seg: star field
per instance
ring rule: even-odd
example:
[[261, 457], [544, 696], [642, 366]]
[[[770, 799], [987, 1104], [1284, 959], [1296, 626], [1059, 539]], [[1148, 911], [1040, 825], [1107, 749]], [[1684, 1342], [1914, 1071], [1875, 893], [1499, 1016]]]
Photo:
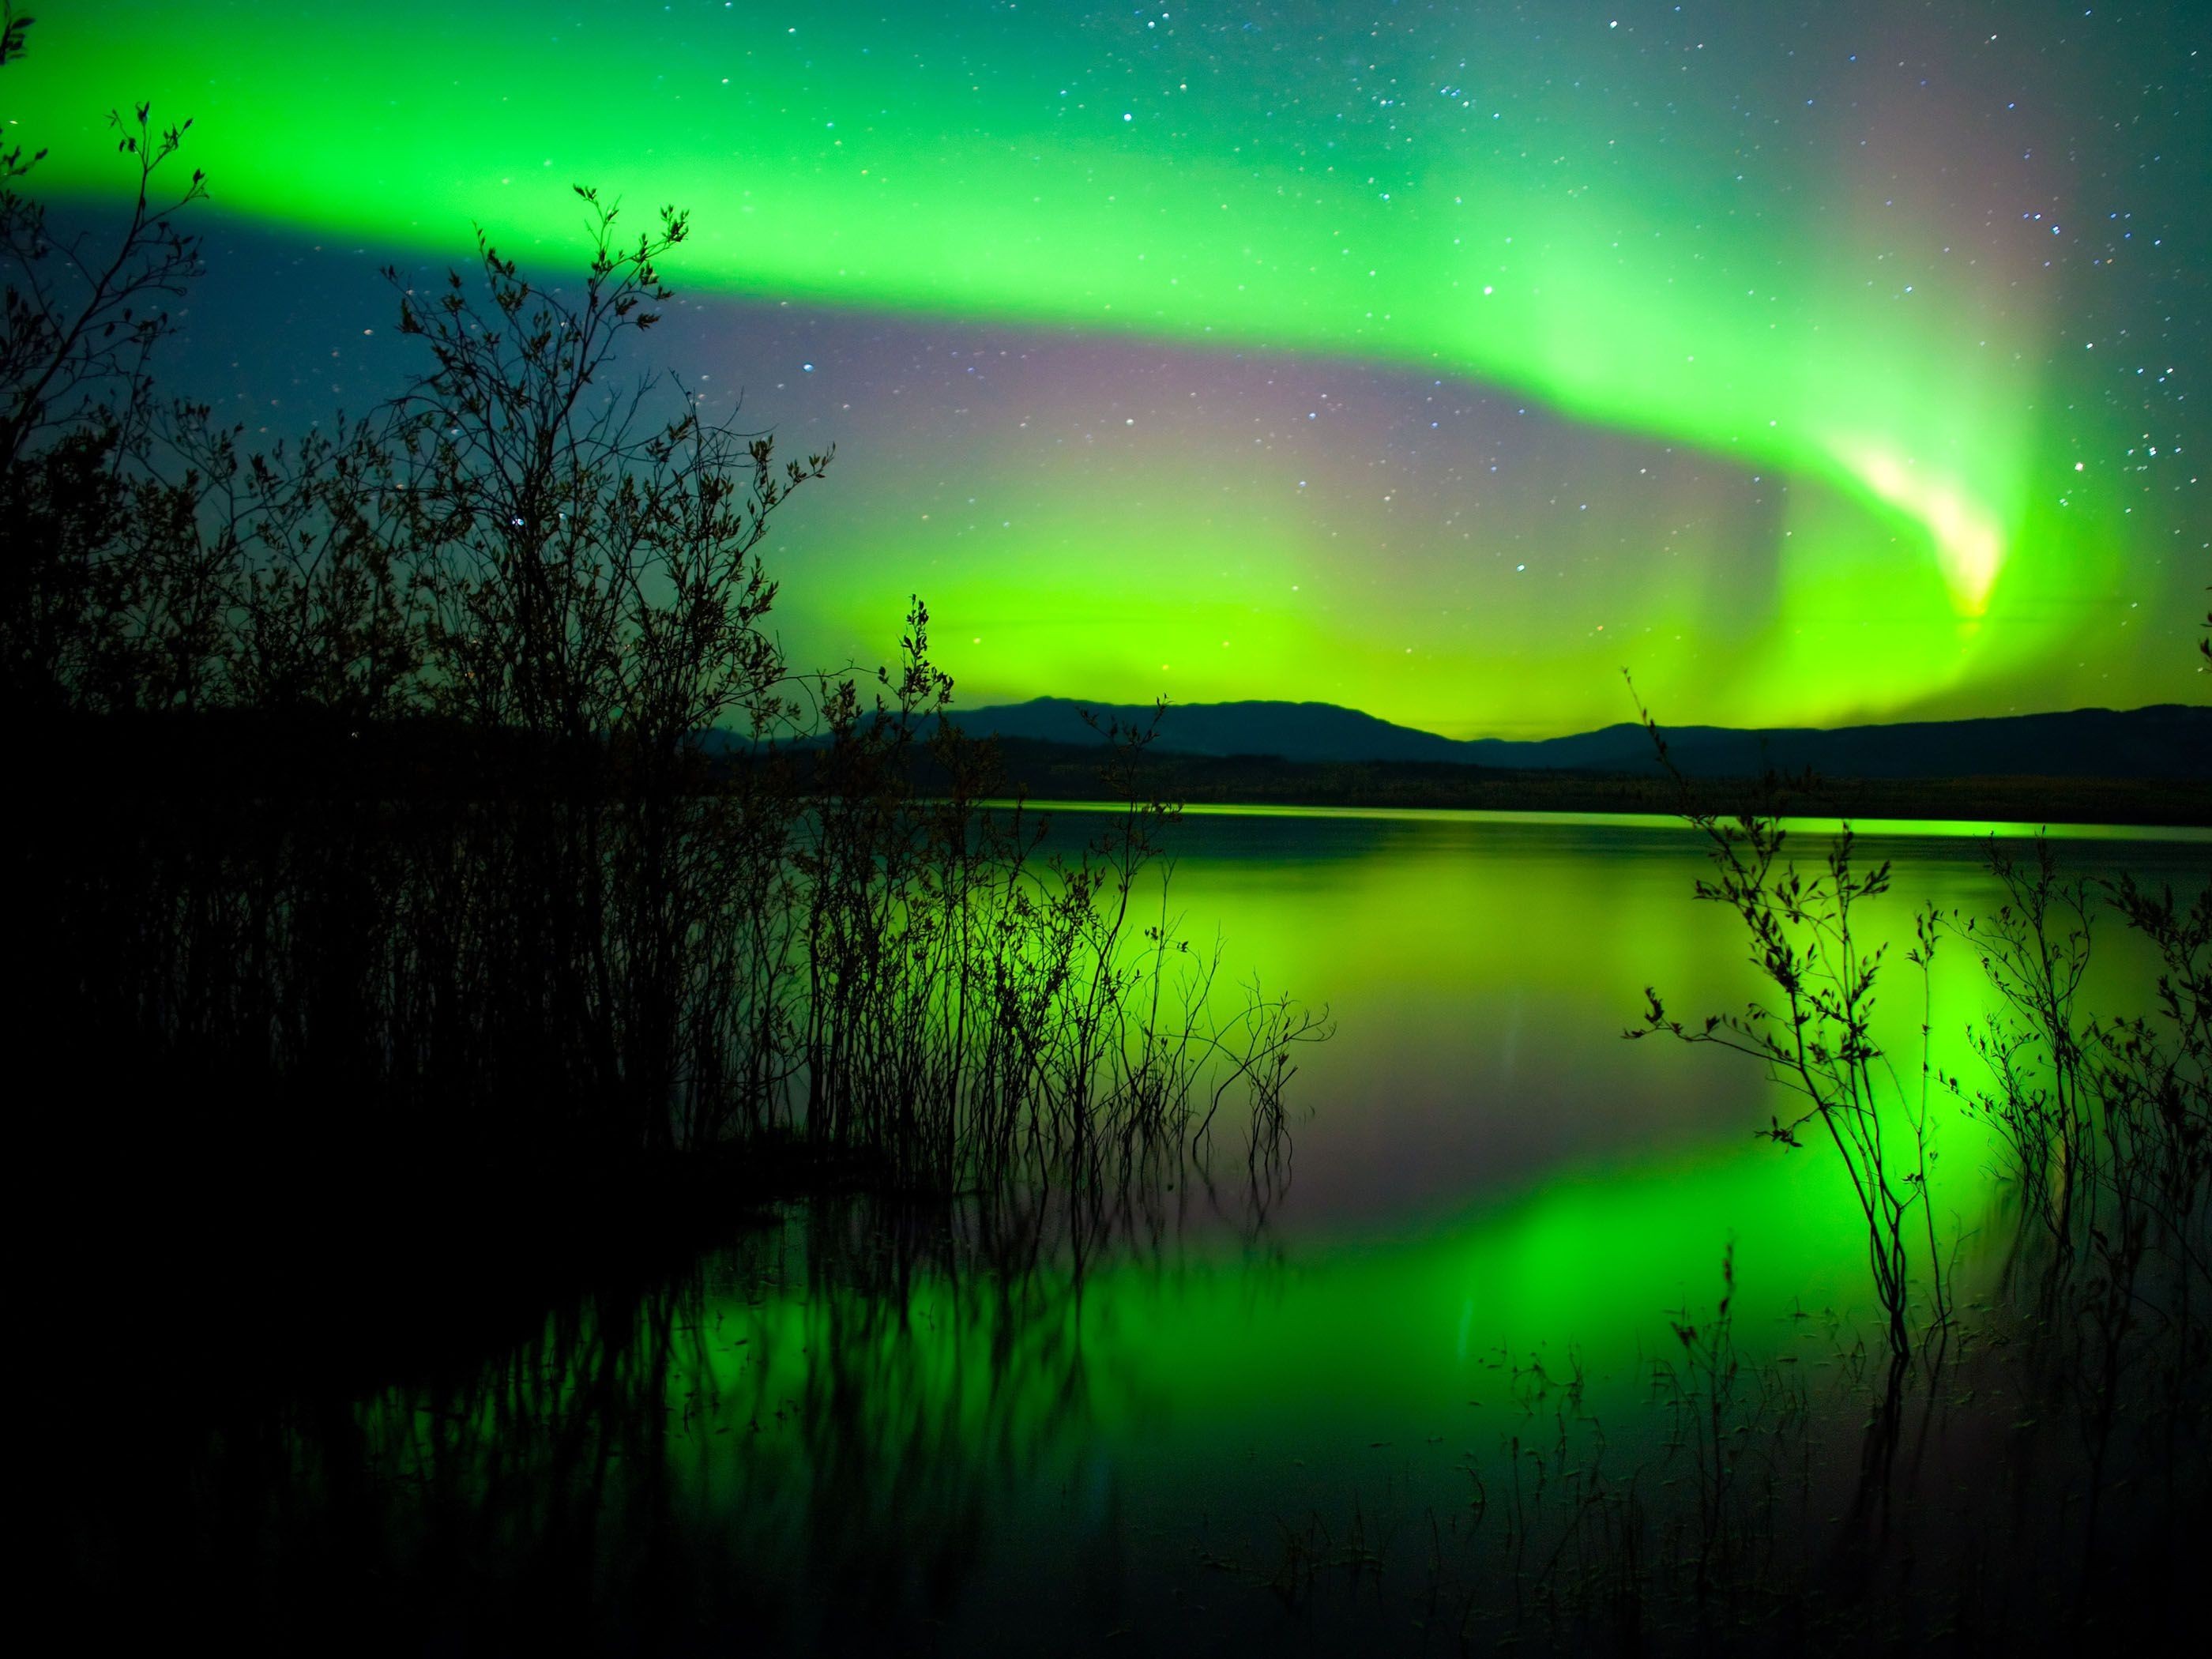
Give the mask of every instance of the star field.
[[783, 630], [802, 660], [880, 658], [908, 591], [925, 594], [963, 698], [1318, 696], [1453, 734], [1558, 732], [1622, 718], [1621, 666], [1671, 719], [1768, 724], [2203, 699], [2190, 643], [2212, 566], [2201, 475], [2208, 350], [2208, 23], [2198, 7], [1966, 3], [1130, 6], [395, 3], [319, 15], [258, 3], [193, 9], [125, 0], [45, 20], [7, 114], [52, 150], [52, 176], [92, 197], [117, 177], [100, 117], [137, 98], [187, 114], [221, 213], [174, 372], [274, 433], [371, 397], [392, 371], [382, 259], [428, 270], [465, 247], [471, 221], [539, 270], [575, 257], [572, 179], [693, 210], [699, 235], [670, 269], [686, 300], [653, 343], [710, 401], [732, 399], [800, 450], [838, 443], [834, 480], [779, 524]]

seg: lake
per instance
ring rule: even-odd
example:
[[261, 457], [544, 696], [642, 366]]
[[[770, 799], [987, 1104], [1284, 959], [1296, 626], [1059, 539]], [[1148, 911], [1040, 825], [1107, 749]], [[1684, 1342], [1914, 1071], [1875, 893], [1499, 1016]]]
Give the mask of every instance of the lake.
[[[1624, 1036], [1654, 986], [1682, 1017], [1740, 1007], [1755, 987], [1736, 917], [1692, 898], [1703, 842], [1674, 823], [1500, 815], [1194, 812], [1175, 828], [1166, 913], [1238, 979], [1328, 1007], [1334, 1035], [1298, 1050], [1290, 1162], [1261, 1218], [1233, 1136], [1209, 1175], [1160, 1195], [1161, 1226], [1076, 1270], [1049, 1250], [1018, 1266], [972, 1232], [848, 1199], [799, 1203], [670, 1280], [563, 1302], [537, 1334], [369, 1391], [301, 1399], [275, 1426], [210, 1441], [195, 1455], [215, 1573], [288, 1629], [347, 1606], [395, 1639], [513, 1640], [523, 1627], [625, 1646], [1228, 1652], [1255, 1644], [1421, 1647], [1427, 1623], [1402, 1603], [1476, 1504], [1497, 1504], [1534, 1438], [1604, 1427], [1619, 1448], [1651, 1447], [1650, 1360], [1678, 1347], [1668, 1318], [1705, 1319], [1733, 1263], [1736, 1343], [1752, 1358], [1847, 1371], [1869, 1303], [1863, 1234], [1830, 1150], [1753, 1138], [1788, 1103], [1748, 1059]], [[1869, 915], [1903, 951], [1918, 903], [1974, 914], [2000, 902], [1983, 828], [1893, 824], [1862, 834], [1862, 860], [1894, 861], [1894, 890]], [[2212, 833], [2084, 831], [2059, 842], [2069, 870], [2195, 889], [2212, 867]], [[1989, 1139], [1954, 1112], [1942, 1118], [1930, 1188], [1968, 1263], [1996, 1195]], [[1966, 1066], [1958, 1034], [1991, 1005], [1970, 952], [1954, 939], [1939, 948], [1927, 1014], [1946, 1067]], [[2130, 1012], [2149, 1006], [2150, 969], [2114, 916], [2105, 917], [2084, 1006]], [[1921, 985], [1902, 956], [1885, 969], [1882, 1029], [1904, 1078], [1917, 1076]], [[1340, 1568], [1325, 1607], [1297, 1594], [1301, 1560]]]

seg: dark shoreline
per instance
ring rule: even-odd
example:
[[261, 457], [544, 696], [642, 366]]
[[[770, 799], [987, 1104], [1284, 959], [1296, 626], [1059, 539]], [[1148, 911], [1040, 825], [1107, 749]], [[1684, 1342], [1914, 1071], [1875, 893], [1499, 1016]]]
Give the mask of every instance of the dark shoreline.
[[[1688, 795], [1655, 763], [1646, 771], [1520, 770], [1429, 761], [1295, 761], [1268, 755], [1205, 755], [1152, 748], [1145, 755], [1143, 783], [1158, 799], [1199, 806], [1299, 807], [1680, 815], [1686, 804], [1723, 816], [1783, 810], [1793, 816], [2160, 827], [2212, 827], [2212, 779], [2185, 775], [2164, 778], [2017, 776], [1794, 779], [1778, 797], [1763, 778], [1692, 775]], [[227, 713], [65, 720], [33, 727], [18, 738], [26, 772], [40, 783], [120, 802], [164, 799], [489, 800], [554, 791], [605, 798], [626, 792], [625, 757], [592, 744], [563, 751], [516, 732], [477, 733], [432, 720], [351, 725], [327, 715], [281, 719]], [[1103, 745], [1000, 736], [1003, 792], [1044, 803], [1098, 799]], [[951, 781], [922, 741], [909, 750], [912, 787], [927, 795], [943, 793]], [[765, 763], [790, 769], [785, 787], [804, 787], [820, 750], [805, 744], [775, 750]], [[728, 750], [695, 756], [696, 787], [712, 788], [714, 775], [764, 763]]]
[[[1686, 805], [1681, 787], [1662, 775], [1505, 771], [1439, 763], [1296, 763], [1267, 757], [1212, 757], [1156, 751], [1146, 757], [1151, 784], [1162, 797], [1194, 805], [1325, 807], [1679, 815]], [[1823, 779], [1785, 792], [1778, 803], [1792, 815], [1838, 817], [2191, 827], [2212, 825], [2212, 784], [2202, 781], [2027, 777], [1965, 777], [1952, 780]], [[1004, 738], [999, 740], [1009, 781], [1036, 800], [1083, 800], [1097, 794], [1096, 749]], [[1759, 779], [1692, 778], [1690, 803], [1723, 816], [1771, 810], [1776, 802]]]

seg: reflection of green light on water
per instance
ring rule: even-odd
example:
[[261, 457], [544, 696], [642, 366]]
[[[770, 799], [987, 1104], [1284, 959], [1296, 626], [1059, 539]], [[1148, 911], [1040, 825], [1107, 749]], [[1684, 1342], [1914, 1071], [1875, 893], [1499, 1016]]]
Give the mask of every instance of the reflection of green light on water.
[[[1685, 1159], [1561, 1172], [1532, 1192], [1414, 1239], [1342, 1245], [1285, 1263], [1257, 1265], [1216, 1253], [1170, 1271], [1125, 1261], [1071, 1285], [1051, 1276], [1009, 1288], [984, 1275], [921, 1275], [901, 1294], [847, 1292], [829, 1283], [783, 1291], [739, 1282], [708, 1297], [678, 1340], [661, 1387], [672, 1419], [684, 1424], [661, 1453], [697, 1504], [742, 1507], [748, 1525], [776, 1536], [767, 1514], [821, 1501], [821, 1483], [851, 1480], [856, 1504], [905, 1459], [956, 1488], [1012, 1459], [1043, 1458], [1048, 1472], [1078, 1453], [1186, 1474], [1254, 1444], [1320, 1451], [1378, 1435], [1415, 1447], [1438, 1435], [1460, 1444], [1512, 1421], [1508, 1369], [1537, 1360], [1557, 1376], [1583, 1368], [1594, 1409], [1625, 1412], [1643, 1395], [1644, 1362], [1669, 1353], [1668, 1316], [1710, 1316], [1724, 1248], [1735, 1243], [1737, 1349], [1753, 1363], [1786, 1351], [1806, 1333], [1796, 1313], [1855, 1312], [1863, 1305], [1864, 1248], [1849, 1194], [1832, 1159], [1736, 1144]], [[1983, 1201], [1989, 1186], [1966, 1147], [1954, 1144], [1949, 1200]], [[495, 1401], [477, 1425], [489, 1442], [506, 1431]]]
[[[1670, 1312], [1705, 1318], [1717, 1293], [1723, 1250], [1735, 1243], [1738, 1347], [1752, 1361], [1780, 1352], [1802, 1333], [1792, 1314], [1863, 1310], [1865, 1249], [1848, 1189], [1831, 1158], [1737, 1143], [1686, 1158], [1559, 1172], [1535, 1190], [1414, 1238], [1340, 1244], [1269, 1265], [1204, 1252], [1170, 1272], [1126, 1261], [1086, 1276], [1079, 1292], [1053, 1275], [1009, 1290], [981, 1275], [921, 1275], [902, 1294], [877, 1297], [821, 1284], [783, 1290], [739, 1281], [710, 1295], [671, 1350], [678, 1361], [661, 1382], [669, 1409], [692, 1426], [665, 1454], [708, 1500], [789, 1486], [801, 1495], [826, 1472], [810, 1468], [825, 1429], [858, 1439], [844, 1454], [895, 1456], [902, 1444], [989, 1460], [994, 1444], [1044, 1448], [1065, 1421], [1071, 1378], [1080, 1377], [1079, 1439], [1141, 1462], [1269, 1440], [1329, 1445], [1348, 1432], [1463, 1436], [1477, 1431], [1468, 1404], [1507, 1405], [1504, 1366], [1536, 1359], [1559, 1372], [1573, 1359], [1589, 1370], [1595, 1401], [1625, 1405], [1638, 1395], [1643, 1359], [1667, 1353]], [[1977, 1136], [1951, 1146], [1946, 1201], [1978, 1206], [1990, 1191]], [[495, 1439], [506, 1419], [495, 1400], [478, 1429]], [[582, 1403], [581, 1379], [570, 1378], [564, 1411]]]
[[[1598, 814], [1561, 823], [1513, 814], [1348, 814], [1298, 810], [1202, 818], [1179, 842], [1176, 908], [1223, 921], [1237, 963], [1258, 964], [1267, 984], [1335, 987], [1345, 1031], [1302, 1063], [1325, 1099], [1299, 1141], [1308, 1182], [1327, 1188], [1345, 1160], [1438, 1156], [1430, 1110], [1465, 1115], [1499, 1143], [1561, 1083], [1607, 1151], [1559, 1154], [1523, 1177], [1468, 1171], [1485, 1197], [1324, 1218], [1287, 1233], [1279, 1261], [1203, 1249], [1174, 1272], [1109, 1264], [1086, 1277], [1079, 1304], [1044, 1303], [1051, 1346], [1080, 1356], [1089, 1418], [1110, 1436], [1183, 1432], [1199, 1439], [1267, 1419], [1320, 1433], [1329, 1412], [1352, 1404], [1402, 1432], [1438, 1432], [1488, 1387], [1490, 1360], [1579, 1353], [1594, 1376], [1632, 1389], [1638, 1360], [1668, 1342], [1668, 1312], [1711, 1308], [1724, 1248], [1736, 1244], [1738, 1341], [1755, 1358], [1799, 1335], [1792, 1309], [1857, 1319], [1869, 1307], [1865, 1228], [1841, 1164], [1814, 1125], [1794, 1151], [1752, 1139], [1751, 1131], [1791, 1101], [1751, 1066], [1709, 1051], [1617, 1040], [1655, 977], [1682, 1012], [1737, 1006], [1755, 988], [1729, 915], [1688, 897], [1701, 849], [1671, 821], [1643, 827]], [[872, 1340], [944, 1346], [915, 1370], [945, 1389], [995, 1376], [987, 1356], [1009, 1341], [1010, 1328], [967, 1287], [922, 1280]], [[1902, 931], [1920, 899], [1974, 907], [1990, 880], [1957, 838], [1996, 827], [1899, 823], [1899, 892], [1864, 908], [1870, 938]], [[1941, 1232], [1953, 1238], [1980, 1224], [1994, 1200], [1995, 1147], [1983, 1127], [1937, 1102], [1933, 1184]], [[1940, 950], [1932, 1012], [1941, 1068], [1966, 1068], [1958, 1034], [1993, 1005], [1968, 957]], [[1502, 994], [1537, 999], [1544, 1022], [1517, 1069], [1455, 1091], [1460, 1071], [1484, 1063]], [[1900, 1077], [1893, 1123], [1918, 1066], [1919, 981], [1902, 967], [1887, 980], [1881, 1027]], [[748, 1315], [784, 1333], [763, 1343], [797, 1370], [776, 1387], [799, 1388], [810, 1318], [805, 1295]]]
[[[812, 1212], [709, 1267], [702, 1297], [654, 1322], [665, 1347], [626, 1331], [555, 1382], [561, 1409], [544, 1441], [513, 1401], [543, 1373], [528, 1352], [466, 1424], [469, 1478], [487, 1488], [539, 1453], [558, 1470], [577, 1467], [579, 1443], [606, 1455], [609, 1526], [633, 1521], [623, 1502], [673, 1501], [687, 1535], [760, 1582], [875, 1580], [945, 1550], [952, 1571], [1060, 1574], [1088, 1549], [1120, 1562], [1203, 1514], [1272, 1536], [1275, 1519], [1346, 1512], [1395, 1480], [1427, 1501], [1474, 1464], [1494, 1476], [1510, 1440], [1540, 1432], [1551, 1405], [1528, 1414], [1516, 1365], [1588, 1378], [1580, 1401], [1626, 1463], [1651, 1449], [1650, 1362], [1680, 1358], [1668, 1316], [1709, 1321], [1733, 1243], [1735, 1352], [1753, 1367], [1772, 1358], [1816, 1391], [1871, 1325], [1864, 1224], [1835, 1153], [1811, 1127], [1796, 1151], [1751, 1137], [1789, 1098], [1727, 1055], [1616, 1040], [1649, 977], [1686, 992], [1680, 1011], [1739, 1005], [1753, 983], [1731, 917], [1686, 896], [1703, 861], [1694, 842], [1669, 828], [1529, 823], [1514, 815], [1359, 818], [1306, 814], [1197, 819], [1181, 834], [1177, 888], [1192, 915], [1224, 918], [1237, 963], [1257, 963], [1270, 981], [1334, 993], [1345, 1034], [1305, 1062], [1322, 1115], [1299, 1125], [1292, 1203], [1259, 1244], [1205, 1231], [1157, 1261], [1109, 1257], [1076, 1283], [1061, 1263], [1024, 1276], [927, 1258], [910, 1270], [835, 1209]], [[1939, 1103], [1933, 1187], [1943, 1237], [1964, 1241], [1970, 1276], [2003, 1243], [1995, 1146], [1980, 1127]], [[1971, 844], [1936, 836], [1898, 841], [1899, 893], [1869, 909], [1875, 933], [1901, 936], [1916, 896], [1985, 911], [1992, 889]], [[1968, 954], [1940, 947], [1933, 1011], [1939, 1066], [1966, 1070], [1959, 1034], [1991, 1004]], [[1917, 1077], [1918, 983], [1903, 969], [1884, 983], [1882, 1032], [1908, 1085]], [[2149, 880], [2202, 879], [2201, 841], [2080, 854]], [[2091, 977], [2097, 1007], [2145, 1006], [2152, 986], [2143, 960], [2110, 938]], [[400, 1445], [403, 1468], [447, 1425], [398, 1397], [363, 1414], [373, 1443]], [[1353, 1177], [1370, 1160], [1394, 1176], [1378, 1194]], [[1407, 1184], [1428, 1164], [1445, 1167], [1442, 1189]]]

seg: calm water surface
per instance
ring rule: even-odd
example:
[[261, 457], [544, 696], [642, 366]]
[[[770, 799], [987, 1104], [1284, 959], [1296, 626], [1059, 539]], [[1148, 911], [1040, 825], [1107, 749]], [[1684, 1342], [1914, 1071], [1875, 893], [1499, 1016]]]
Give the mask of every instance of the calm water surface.
[[[949, 1248], [886, 1246], [867, 1219], [820, 1206], [708, 1261], [696, 1278], [623, 1307], [560, 1315], [544, 1337], [458, 1384], [390, 1389], [347, 1408], [350, 1450], [378, 1498], [361, 1530], [405, 1573], [460, 1552], [489, 1580], [559, 1583], [550, 1597], [608, 1640], [698, 1626], [802, 1648], [886, 1632], [949, 1650], [1034, 1644], [1233, 1650], [1285, 1616], [1254, 1583], [1289, 1527], [1435, 1512], [1516, 1432], [1535, 1372], [1587, 1375], [1590, 1412], [1628, 1411], [1673, 1310], [1711, 1304], [1733, 1241], [1745, 1348], [1826, 1364], [1866, 1302], [1859, 1224], [1826, 1147], [1787, 1152], [1750, 1134], [1788, 1104], [1747, 1060], [1622, 1036], [1654, 984], [1682, 1017], [1740, 1006], [1753, 986], [1735, 918], [1690, 897], [1703, 843], [1674, 823], [1443, 814], [1219, 814], [1184, 820], [1166, 903], [1201, 945], [1219, 935], [1225, 972], [1328, 1006], [1336, 1035], [1299, 1054], [1291, 1179], [1261, 1229], [1213, 1215], [1201, 1190], [1172, 1195], [1188, 1225], [1137, 1256], [1008, 1276]], [[1997, 902], [1983, 836], [1906, 824], [1863, 836], [1863, 856], [1895, 861], [1895, 891], [1868, 919], [1904, 944], [1918, 903], [1976, 912]], [[2212, 836], [2100, 832], [2063, 842], [2069, 868], [2193, 889], [2212, 868]], [[1969, 1237], [1990, 1204], [1990, 1147], [1955, 1118], [1940, 1137], [1937, 1203]], [[1973, 962], [1955, 939], [1937, 957], [1932, 1022], [1963, 1067], [1954, 1035], [1988, 1006]], [[2148, 970], [2109, 917], [2085, 1004], [2122, 1012], [2148, 1006]], [[1919, 982], [1895, 960], [1884, 1010], [1902, 1071], [1917, 1076]], [[447, 1607], [450, 1587], [414, 1590], [413, 1613]]]

